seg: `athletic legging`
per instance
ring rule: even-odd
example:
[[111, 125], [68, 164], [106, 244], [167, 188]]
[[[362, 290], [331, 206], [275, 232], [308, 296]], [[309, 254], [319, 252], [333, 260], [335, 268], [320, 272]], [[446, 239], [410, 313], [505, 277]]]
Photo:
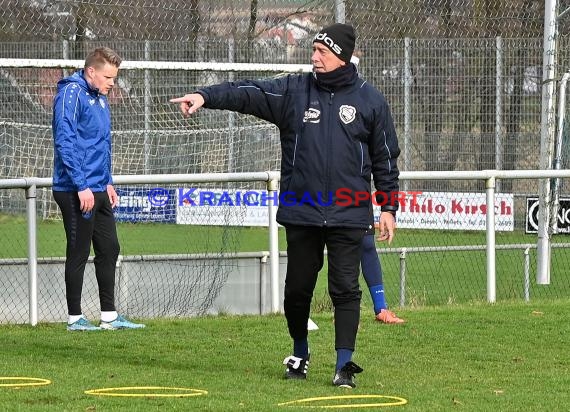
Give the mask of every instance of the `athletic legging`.
[[370, 234], [368, 233], [364, 236], [362, 244], [361, 269], [367, 285], [369, 288], [383, 284], [383, 274], [380, 260], [376, 248], [374, 231]]

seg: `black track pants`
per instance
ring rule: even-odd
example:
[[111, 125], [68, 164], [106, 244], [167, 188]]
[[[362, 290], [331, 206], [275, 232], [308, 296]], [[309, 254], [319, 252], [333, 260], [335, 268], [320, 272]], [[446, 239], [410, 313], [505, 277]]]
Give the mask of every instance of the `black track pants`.
[[318, 274], [323, 265], [324, 248], [326, 245], [328, 257], [328, 287], [335, 313], [335, 349], [347, 349], [354, 350], [359, 321], [361, 294], [358, 281], [360, 269], [361, 245], [365, 231], [361, 229], [314, 227], [306, 226], [286, 225], [288, 263], [285, 283], [284, 308], [290, 335], [293, 339], [301, 339], [307, 336], [307, 325], [312, 297]]
[[85, 267], [89, 256], [91, 244], [93, 244], [94, 254], [94, 262], [99, 292], [101, 311], [114, 311], [115, 266], [120, 250], [115, 221], [109, 198], [107, 192], [94, 192], [95, 203], [91, 214], [84, 216], [80, 210], [79, 198], [76, 192], [60, 192], [54, 191], [53, 196], [61, 211], [67, 240], [65, 271], [66, 295], [69, 315], [78, 315], [82, 313], [81, 304], [81, 298]]

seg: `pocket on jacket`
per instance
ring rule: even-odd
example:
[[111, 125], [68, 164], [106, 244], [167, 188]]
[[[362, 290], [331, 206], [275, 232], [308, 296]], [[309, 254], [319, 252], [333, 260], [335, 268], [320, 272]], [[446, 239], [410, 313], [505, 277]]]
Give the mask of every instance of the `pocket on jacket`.
[[282, 190], [280, 191], [282, 194], [289, 193], [294, 193], [294, 198], [298, 200], [299, 198], [300, 200], [299, 192], [299, 188], [297, 183], [296, 185], [296, 181], [298, 178], [297, 168], [295, 167], [294, 166], [291, 175], [287, 180], [282, 182], [283, 184]]
[[368, 153], [367, 148], [361, 141], [356, 141], [359, 148], [358, 152], [359, 154], [359, 168], [358, 173], [362, 176], [371, 176], [371, 164], [370, 157]]

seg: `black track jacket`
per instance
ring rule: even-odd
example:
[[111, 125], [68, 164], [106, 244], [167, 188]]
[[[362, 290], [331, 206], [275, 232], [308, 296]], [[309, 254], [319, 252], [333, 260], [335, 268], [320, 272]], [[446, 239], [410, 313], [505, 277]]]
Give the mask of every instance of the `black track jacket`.
[[382, 211], [395, 211], [399, 208], [396, 199], [399, 191], [397, 160], [400, 152], [390, 110], [383, 94], [356, 75], [352, 83], [331, 92], [319, 87], [312, 74], [288, 75], [277, 79], [253, 81], [249, 80], [221, 84], [203, 88], [197, 92], [205, 98], [204, 108], [229, 110], [258, 117], [274, 124], [279, 128], [282, 154], [280, 192], [277, 220], [280, 224], [358, 228], [369, 229], [372, 224], [370, 191], [372, 174], [377, 192], [376, 200], [382, 207]]

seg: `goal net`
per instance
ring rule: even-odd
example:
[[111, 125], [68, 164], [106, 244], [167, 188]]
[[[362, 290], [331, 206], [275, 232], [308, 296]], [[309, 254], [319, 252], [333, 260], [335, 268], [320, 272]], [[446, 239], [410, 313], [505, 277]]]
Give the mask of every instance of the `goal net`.
[[[122, 64], [117, 84], [108, 97], [112, 108], [113, 136], [113, 174], [198, 173], [241, 172], [276, 170], [279, 165], [279, 137], [275, 127], [254, 117], [223, 111], [201, 110], [189, 119], [182, 118], [177, 105], [169, 103], [169, 99], [191, 92], [202, 86], [233, 80], [238, 72], [239, 78], [267, 78], [285, 73], [307, 70], [307, 66], [301, 65], [159, 62], [127, 62]], [[51, 130], [52, 99], [56, 91], [56, 83], [63, 76], [82, 66], [83, 61], [6, 59], [0, 59], [0, 99], [3, 109], [0, 115], [1, 158], [0, 171], [7, 178], [27, 176], [50, 177], [52, 173], [53, 149]], [[0, 198], [0, 208], [18, 212], [21, 206], [9, 199]], [[42, 211], [44, 218], [53, 215], [56, 209], [50, 201]]]
[[[206, 85], [246, 78], [261, 79], [309, 70], [307, 66], [297, 65], [162, 62], [154, 61], [124, 61], [116, 85], [108, 97], [112, 111], [113, 175], [278, 171], [280, 155], [279, 133], [276, 127], [253, 117], [226, 111], [201, 110], [189, 118], [183, 118], [177, 105], [169, 103], [170, 98], [184, 95]], [[121, 254], [125, 256], [158, 254], [183, 256], [177, 259], [153, 265], [155, 284], [149, 285], [143, 270], [139, 276], [130, 275], [128, 304], [134, 315], [161, 316], [202, 314], [207, 312], [232, 268], [223, 258], [239, 251], [246, 211], [244, 205], [222, 204], [215, 210], [217, 218], [200, 213], [184, 225], [176, 225], [175, 207], [158, 216], [134, 213], [148, 198], [149, 191], [158, 186], [174, 196], [178, 190], [194, 189], [233, 193], [240, 190], [265, 190], [264, 183], [206, 183], [182, 185], [138, 185], [134, 187], [116, 186], [122, 199], [118, 214]], [[83, 61], [69, 60], [34, 60], [0, 59], [0, 167], [0, 175], [6, 178], [29, 177], [51, 177], [53, 166], [53, 141], [51, 128], [52, 102], [58, 80], [83, 66]], [[0, 190], [0, 208], [3, 214], [17, 215], [26, 212], [23, 190]], [[51, 189], [38, 190], [38, 213], [43, 220], [61, 220], [58, 209], [52, 198]], [[56, 242], [42, 242], [40, 233], [39, 257], [64, 256], [65, 246]], [[189, 264], [184, 256], [208, 252], [210, 258]], [[25, 257], [25, 247], [12, 255]], [[133, 242], [133, 238], [147, 238], [148, 242]], [[92, 308], [99, 307], [95, 297], [90, 304]], [[155, 241], [156, 249], [148, 246]], [[162, 298], [155, 299], [159, 290]]]

